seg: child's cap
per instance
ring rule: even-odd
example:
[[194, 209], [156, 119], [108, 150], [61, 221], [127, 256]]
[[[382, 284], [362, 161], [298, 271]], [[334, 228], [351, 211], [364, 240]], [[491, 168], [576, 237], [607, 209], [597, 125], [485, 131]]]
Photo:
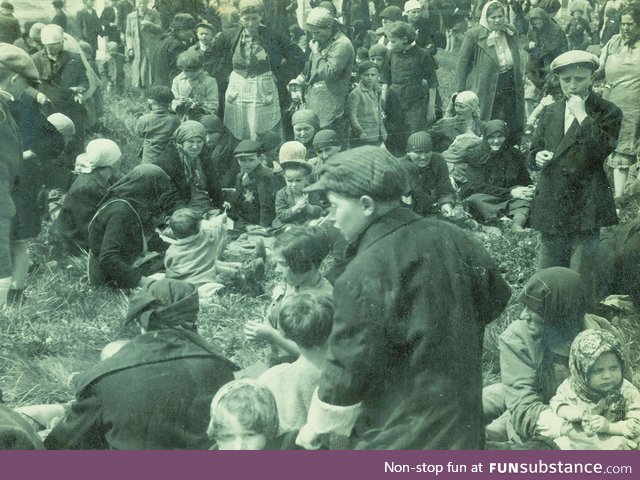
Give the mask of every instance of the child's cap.
[[369, 69], [374, 68], [379, 71], [379, 67], [375, 62], [368, 60], [367, 60], [358, 65], [357, 72], [360, 75], [362, 75], [368, 71]]
[[371, 46], [369, 50], [369, 58], [376, 57], [385, 57], [388, 51], [387, 47], [383, 45], [379, 44], [374, 44], [376, 45]]
[[300, 142], [296, 141], [289, 141], [284, 143], [283, 143], [279, 150], [279, 154], [278, 158], [280, 163], [291, 161], [304, 160], [307, 154], [307, 150], [305, 146]]
[[402, 12], [406, 15], [409, 11], [410, 12], [414, 10], [421, 10], [422, 6], [418, 0], [408, 0], [404, 5], [404, 12]]
[[358, 48], [356, 53], [357, 57], [367, 59], [369, 58], [368, 49], [364, 48], [365, 47], [361, 47], [359, 48]]
[[427, 153], [431, 152], [433, 148], [431, 136], [425, 132], [416, 132], [409, 136], [407, 143], [407, 152], [414, 152]]
[[197, 24], [196, 29], [198, 29], [202, 28], [207, 29], [215, 33], [215, 29], [213, 25], [205, 21], [202, 22]]
[[263, 146], [261, 142], [254, 140], [242, 140], [236, 147], [234, 151], [234, 157], [245, 157], [252, 156], [263, 153]]
[[205, 128], [207, 133], [225, 133], [225, 127], [223, 121], [216, 115], [212, 114], [208, 114], [201, 117], [199, 121]]
[[318, 149], [330, 146], [340, 146], [340, 141], [337, 134], [334, 130], [329, 129], [325, 129], [316, 133], [313, 139], [313, 148]]
[[571, 50], [556, 57], [550, 64], [550, 70], [555, 73], [557, 73], [563, 69], [570, 66], [577, 65], [583, 66], [592, 70], [593, 71], [597, 70], [599, 66], [599, 58], [593, 54], [582, 50]]
[[385, 8], [380, 12], [379, 16], [380, 20], [384, 19], [388, 19], [392, 21], [398, 21], [402, 19], [402, 10], [397, 6], [392, 5]]
[[322, 167], [320, 180], [304, 189], [305, 192], [318, 191], [328, 191], [353, 198], [359, 198], [366, 195], [378, 201], [391, 201], [398, 200], [407, 190], [408, 180], [406, 171], [397, 160], [387, 151], [375, 146], [362, 146], [335, 155]]
[[179, 55], [176, 61], [176, 65], [180, 70], [185, 71], [197, 71], [203, 67], [203, 56], [199, 52], [187, 50]]
[[170, 104], [174, 99], [174, 95], [172, 91], [169, 87], [165, 86], [152, 86], [147, 92], [147, 98], [151, 100], [155, 101], [161, 104], [166, 105]]
[[299, 124], [307, 124], [314, 128], [317, 132], [320, 128], [320, 122], [318, 117], [312, 110], [306, 109], [302, 109], [296, 111], [292, 116], [291, 122], [293, 127]]

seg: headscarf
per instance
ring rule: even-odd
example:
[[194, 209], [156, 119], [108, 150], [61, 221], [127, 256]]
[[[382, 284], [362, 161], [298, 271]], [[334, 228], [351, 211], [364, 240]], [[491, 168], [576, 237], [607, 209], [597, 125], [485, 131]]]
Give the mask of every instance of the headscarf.
[[78, 155], [76, 159], [75, 168], [75, 173], [90, 173], [95, 169], [101, 167], [107, 167], [116, 163], [122, 156], [120, 149], [116, 143], [108, 139], [95, 139], [88, 143], [86, 149], [85, 153]]
[[143, 224], [147, 224], [154, 215], [168, 209], [173, 195], [170, 178], [161, 167], [151, 164], [142, 164], [137, 166], [110, 188], [101, 202], [100, 207], [113, 200], [118, 199], [126, 200], [137, 212]]
[[488, 45], [493, 45], [495, 42], [495, 38], [504, 33], [512, 36], [515, 32], [511, 26], [503, 22], [503, 28], [499, 31], [492, 31], [488, 24], [487, 15], [488, 10], [492, 7], [497, 5], [501, 7], [506, 17], [507, 13], [507, 9], [503, 3], [497, 0], [493, 0], [486, 3], [483, 7], [479, 24], [483, 27], [490, 32], [487, 42]]
[[561, 267], [552, 267], [535, 272], [525, 285], [519, 297], [519, 301], [544, 318], [545, 328], [542, 341], [551, 346], [571, 342], [583, 327], [583, 320], [588, 308], [588, 292], [579, 274], [567, 268]]
[[125, 325], [135, 320], [148, 331], [159, 330], [165, 328], [185, 328], [192, 331], [196, 331], [196, 323], [199, 310], [199, 299], [197, 287], [183, 280], [163, 279], [148, 285], [131, 297], [127, 314], [125, 320]]
[[488, 137], [496, 133], [502, 133], [506, 138], [508, 135], [508, 129], [507, 125], [503, 120], [495, 119], [496, 120], [491, 120], [485, 123], [484, 128], [484, 135], [483, 137], [486, 142]]
[[554, 57], [566, 50], [566, 37], [561, 27], [550, 20], [549, 15], [543, 8], [535, 7], [530, 10], [528, 14], [529, 20], [540, 19], [543, 21], [543, 28], [539, 31], [531, 26], [528, 32], [528, 38], [532, 41], [536, 43], [536, 48], [538, 51], [536, 56], [541, 57], [548, 54], [553, 54]]
[[333, 16], [329, 10], [325, 8], [321, 7], [316, 7], [310, 11], [306, 20], [306, 24], [320, 28], [331, 28], [334, 24], [335, 20]]
[[52, 124], [61, 135], [67, 140], [75, 135], [75, 126], [73, 122], [70, 118], [63, 114], [58, 112], [51, 114], [48, 118], [47, 116], [47, 121]]
[[590, 388], [588, 379], [590, 370], [596, 362], [603, 354], [612, 353], [618, 358], [623, 373], [625, 365], [625, 360], [621, 343], [613, 334], [604, 330], [589, 329], [581, 332], [577, 335], [571, 346], [569, 361], [571, 387], [579, 398], [585, 401], [596, 403], [603, 408], [603, 412], [592, 412], [609, 418], [613, 415], [614, 421], [625, 420], [626, 403], [621, 393], [623, 380], [610, 392], [604, 395]]
[[200, 122], [189, 120], [184, 122], [174, 131], [173, 136], [174, 143], [177, 145], [182, 145], [186, 141], [190, 139], [198, 137], [205, 141], [206, 135], [206, 131], [204, 126]]
[[320, 122], [318, 117], [314, 111], [307, 109], [302, 109], [296, 111], [292, 116], [291, 122], [293, 127], [294, 126], [301, 123], [305, 123], [312, 126], [317, 133], [320, 129]]
[[463, 91], [456, 94], [454, 93], [451, 97], [449, 105], [447, 109], [447, 117], [456, 117], [455, 107], [455, 103], [459, 102], [472, 109], [474, 118], [480, 118], [480, 109], [479, 98], [474, 92], [470, 91]]

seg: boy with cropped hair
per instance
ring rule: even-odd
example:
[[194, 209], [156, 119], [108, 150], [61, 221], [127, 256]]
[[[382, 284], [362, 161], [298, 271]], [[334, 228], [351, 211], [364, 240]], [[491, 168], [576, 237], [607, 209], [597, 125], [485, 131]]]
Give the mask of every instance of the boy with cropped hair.
[[284, 302], [280, 311], [278, 321], [284, 337], [294, 342], [298, 347], [300, 355], [295, 362], [278, 364], [265, 372], [257, 379], [271, 390], [276, 400], [279, 416], [281, 432], [296, 430], [305, 425], [310, 402], [325, 365], [326, 353], [326, 343], [332, 328], [334, 308], [331, 297], [313, 295], [309, 293], [301, 293], [293, 296]]
[[180, 124], [180, 120], [174, 113], [170, 112], [171, 103], [175, 99], [171, 89], [165, 86], [154, 86], [149, 89], [147, 93], [147, 103], [150, 113], [144, 115], [139, 118], [136, 125], [136, 131], [139, 136], [143, 138], [143, 145], [140, 155], [142, 159], [142, 163], [154, 163], [164, 155], [167, 146], [171, 140], [174, 132]]

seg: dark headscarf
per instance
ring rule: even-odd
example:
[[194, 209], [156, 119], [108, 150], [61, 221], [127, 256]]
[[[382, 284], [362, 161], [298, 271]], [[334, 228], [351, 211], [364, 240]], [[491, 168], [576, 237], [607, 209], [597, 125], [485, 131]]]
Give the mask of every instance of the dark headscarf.
[[618, 358], [623, 373], [625, 365], [625, 360], [621, 343], [612, 333], [603, 330], [589, 329], [582, 332], [577, 335], [571, 346], [569, 361], [569, 366], [571, 374], [570, 381], [572, 387], [577, 396], [582, 400], [598, 404], [602, 407], [602, 411], [597, 413], [615, 421], [624, 420], [626, 409], [625, 401], [621, 393], [622, 384], [624, 380], [621, 378], [620, 384], [606, 394], [598, 392], [589, 387], [588, 377], [591, 369], [595, 363], [603, 354], [612, 353]]
[[130, 299], [128, 312], [124, 323], [129, 323], [137, 319], [141, 326], [149, 331], [158, 330], [164, 328], [184, 328], [195, 331], [197, 318], [199, 310], [199, 302], [198, 289], [193, 285], [182, 280], [161, 279], [143, 288]]
[[540, 19], [544, 22], [541, 31], [531, 27], [528, 32], [528, 37], [531, 41], [536, 43], [536, 52], [531, 52], [536, 57], [541, 57], [550, 54], [554, 57], [565, 52], [567, 47], [565, 34], [560, 26], [551, 20], [550, 16], [543, 8], [535, 7], [528, 12], [528, 17], [530, 21], [534, 19]]
[[173, 136], [174, 143], [177, 145], [182, 145], [186, 141], [193, 138], [201, 138], [204, 142], [206, 134], [205, 128], [200, 122], [189, 120], [184, 122], [174, 131]]
[[579, 274], [567, 268], [561, 267], [552, 267], [535, 272], [526, 283], [519, 297], [519, 301], [544, 318], [545, 328], [542, 339], [544, 344], [550, 347], [563, 344], [570, 343], [583, 328], [583, 322], [588, 306], [588, 292]]
[[110, 188], [101, 202], [100, 207], [113, 200], [118, 199], [126, 200], [136, 211], [144, 225], [155, 215], [169, 207], [173, 194], [170, 178], [161, 167], [150, 164], [142, 164], [137, 166]]

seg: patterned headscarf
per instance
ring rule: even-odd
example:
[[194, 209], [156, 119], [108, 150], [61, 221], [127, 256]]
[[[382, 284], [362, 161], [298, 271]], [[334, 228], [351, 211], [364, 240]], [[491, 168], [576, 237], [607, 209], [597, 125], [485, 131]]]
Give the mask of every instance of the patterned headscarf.
[[624, 419], [626, 407], [624, 399], [621, 393], [622, 380], [611, 392], [604, 394], [596, 391], [589, 387], [589, 376], [590, 370], [596, 362], [605, 353], [614, 353], [618, 359], [622, 370], [624, 372], [625, 360], [621, 343], [612, 333], [602, 330], [591, 329], [583, 331], [577, 335], [571, 346], [569, 359], [570, 381], [572, 387], [577, 396], [583, 400], [599, 404], [603, 407], [601, 412], [593, 412], [607, 417], [612, 415], [618, 421]]
[[174, 143], [177, 145], [182, 145], [186, 141], [190, 139], [198, 137], [205, 141], [206, 135], [206, 131], [204, 126], [200, 123], [196, 121], [189, 120], [184, 122], [174, 131], [173, 136]]

